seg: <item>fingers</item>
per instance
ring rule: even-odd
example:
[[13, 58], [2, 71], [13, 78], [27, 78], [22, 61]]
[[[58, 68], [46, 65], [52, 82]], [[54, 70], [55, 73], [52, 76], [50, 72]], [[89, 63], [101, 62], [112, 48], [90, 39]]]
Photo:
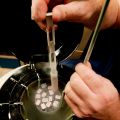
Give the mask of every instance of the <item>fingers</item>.
[[86, 61], [84, 64], [90, 68], [92, 69], [92, 67], [89, 61]]
[[31, 19], [36, 21], [36, 22], [40, 27], [41, 29], [45, 30], [46, 28], [45, 19], [46, 17], [46, 13], [48, 9], [47, 5], [49, 1], [50, 0], [32, 0], [31, 13]]
[[104, 78], [103, 80], [102, 78], [103, 82], [102, 80], [101, 82], [101, 76], [95, 73], [92, 69], [85, 65], [81, 63], [79, 63], [75, 68], [75, 69], [77, 73], [89, 88], [94, 92], [99, 89], [99, 87], [103, 86]]
[[[78, 93], [77, 95], [74, 90], [72, 88], [70, 84], [70, 82], [68, 82], [65, 89], [65, 99], [67, 103], [71, 108], [75, 114], [79, 117], [86, 117], [90, 116], [91, 112], [91, 107], [88, 105], [86, 103], [79, 95], [78, 97]], [[84, 96], [85, 99], [89, 99], [87, 98]], [[81, 91], [78, 92], [81, 93]]]
[[78, 8], [81, 9], [80, 5], [82, 4], [79, 4], [79, 1], [73, 1], [75, 2], [71, 2], [67, 4], [62, 5], [64, 4], [60, 5], [59, 5], [53, 8], [53, 18], [55, 22], [63, 21], [68, 20], [70, 21], [72, 19], [76, 19], [76, 16], [77, 18], [79, 14], [78, 13]]
[[40, 20], [41, 21], [45, 20], [46, 14], [48, 7], [47, 6], [47, 2], [44, 0], [32, 0], [31, 13], [32, 15], [31, 16], [33, 17], [31, 18], [39, 21]]
[[65, 93], [70, 100], [74, 102], [74, 104], [77, 104], [75, 105], [80, 106], [82, 103], [83, 105], [83, 101], [79, 98], [81, 97], [78, 97], [78, 96], [71, 87], [70, 82], [68, 82], [65, 89]]
[[[115, 103], [119, 103], [119, 100], [118, 93], [113, 85], [109, 80], [101, 76], [96, 74], [93, 70], [86, 65], [81, 63], [77, 65], [75, 69], [76, 71], [71, 77], [69, 82], [68, 83], [65, 88], [65, 99], [67, 103], [71, 108], [75, 114], [79, 117], [92, 117], [98, 119], [102, 119], [106, 118], [105, 112], [106, 114], [107, 112], [107, 116], [111, 115], [112, 112], [113, 112], [114, 106], [118, 109], [118, 105]], [[111, 114], [110, 111], [112, 111]]]
[[[91, 2], [88, 0], [80, 0], [82, 1], [76, 0], [74, 1], [70, 0], [66, 0], [65, 4], [61, 4], [61, 2], [62, 1], [58, 0], [54, 2], [52, 2], [52, 4], [54, 3], [55, 5], [53, 9], [52, 8], [53, 15], [53, 19], [54, 23], [60, 22], [61, 21], [65, 21], [80, 22], [86, 25], [87, 26], [89, 26], [89, 23], [91, 23], [95, 20], [92, 19], [93, 15], [96, 8], [94, 4], [97, 3], [92, 1]], [[37, 22], [42, 22], [38, 24], [41, 28], [44, 27], [43, 20], [44, 22], [46, 15], [47, 10], [48, 12], [48, 8], [51, 6], [49, 5], [50, 1], [48, 0], [32, 0], [31, 15], [33, 20], [35, 20]], [[91, 18], [92, 20], [88, 22], [86, 21], [90, 20]], [[61, 5], [58, 5], [59, 4]]]
[[83, 116], [82, 112], [80, 112], [79, 108], [72, 102], [71, 101], [65, 94], [65, 97], [64, 98], [67, 103], [70, 107], [70, 109], [71, 107], [73, 112], [77, 117], [82, 118]]
[[80, 97], [81, 97], [81, 99], [85, 100], [86, 102], [86, 100], [94, 97], [94, 94], [91, 90], [86, 84], [80, 77], [77, 73], [75, 73], [71, 76], [70, 81], [70, 85], [72, 89], [72, 91], [73, 89], [75, 93]]
[[[40, 26], [42, 27], [42, 21], [44, 21], [46, 16], [45, 16], [48, 9], [49, 7], [52, 10], [53, 14], [53, 20], [56, 24], [56, 22], [65, 21], [79, 22], [84, 24], [86, 26], [90, 28], [94, 28], [98, 19], [99, 14], [101, 10], [102, 6], [104, 2], [103, 1], [105, 0], [95, 0], [97, 1], [91, 0], [64, 0], [65, 5], [64, 3], [63, 5], [61, 0], [51, 1], [53, 0], [32, 0], [31, 12], [31, 16], [33, 20], [35, 20], [39, 22], [41, 22]], [[116, 7], [115, 6], [112, 12], [110, 10], [112, 9], [109, 9], [107, 13], [110, 13], [105, 16], [105, 20], [109, 17], [111, 18], [109, 19], [111, 20], [107, 21], [108, 22], [103, 21], [104, 24], [102, 26], [104, 25], [106, 27], [107, 25], [107, 27], [114, 23], [116, 19], [116, 17], [111, 17], [110, 16], [111, 13], [115, 13], [114, 15], [117, 16], [116, 13], [117, 13], [116, 11], [117, 5], [114, 3]], [[110, 6], [109, 7], [109, 8], [113, 8], [111, 7], [114, 5]], [[51, 3], [52, 5], [48, 4]], [[109, 4], [111, 5], [113, 3]], [[59, 5], [58, 4], [62, 4]]]
[[35, 20], [38, 25], [42, 30], [46, 31], [46, 27], [47, 27], [45, 22], [43, 21], [44, 22]]
[[67, 21], [80, 22], [86, 23], [86, 21], [90, 19], [92, 17], [93, 13], [94, 10], [96, 9], [94, 4], [97, 3], [92, 1], [87, 0], [83, 0], [79, 1], [81, 0], [75, 0], [77, 1], [73, 1], [63, 5], [64, 4], [60, 5], [59, 5], [53, 8], [53, 17], [56, 22], [62, 21], [66, 21], [67, 19]]

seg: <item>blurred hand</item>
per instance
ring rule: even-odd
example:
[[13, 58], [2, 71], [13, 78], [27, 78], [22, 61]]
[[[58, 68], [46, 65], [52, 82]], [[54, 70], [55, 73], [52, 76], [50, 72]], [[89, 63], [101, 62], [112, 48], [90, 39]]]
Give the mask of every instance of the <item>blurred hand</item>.
[[[56, 24], [56, 22], [65, 21], [80, 22], [84, 24], [86, 26], [92, 29], [95, 27], [96, 23], [97, 20], [102, 7], [105, 1], [106, 0], [56, 0], [53, 2], [50, 3], [55, 3], [53, 6], [52, 13], [53, 11], [53, 19]], [[47, 12], [49, 7], [52, 6], [48, 3], [51, 1], [54, 1], [52, 0], [32, 0], [31, 15], [33, 20], [35, 20], [42, 29], [45, 29], [46, 27], [45, 20], [46, 16], [46, 12]], [[104, 21], [103, 20], [102, 28], [106, 28], [114, 25], [117, 19], [118, 15], [118, 10], [120, 6], [119, 3], [118, 5], [119, 0], [110, 0], [110, 3], [107, 10]], [[65, 4], [60, 4], [63, 3]], [[61, 5], [56, 5], [59, 4]], [[113, 16], [114, 14], [114, 18]]]
[[119, 95], [117, 90], [111, 82], [107, 79], [97, 74], [89, 67], [81, 63], [77, 65], [75, 69], [76, 72], [71, 76], [70, 80], [66, 86], [65, 89], [65, 99], [67, 103], [71, 108], [76, 115], [77, 116], [81, 118], [83, 117], [87, 117], [104, 120], [118, 120], [120, 119], [119, 114], [120, 116], [120, 100]]

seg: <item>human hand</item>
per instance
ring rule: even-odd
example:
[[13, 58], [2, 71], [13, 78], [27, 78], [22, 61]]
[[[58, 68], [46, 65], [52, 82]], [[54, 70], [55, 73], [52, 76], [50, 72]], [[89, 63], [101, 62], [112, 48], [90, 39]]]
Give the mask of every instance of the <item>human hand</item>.
[[[57, 0], [53, 3], [56, 3], [50, 8], [52, 9], [53, 17], [54, 22], [67, 21], [78, 22], [82, 23], [86, 26], [92, 29], [95, 27], [96, 23], [97, 20], [102, 7], [105, 1], [106, 0]], [[31, 9], [32, 19], [34, 19], [42, 29], [45, 29], [46, 27], [45, 20], [46, 16], [46, 12], [47, 12], [50, 5], [49, 2], [52, 0], [32, 0], [32, 5]], [[114, 25], [116, 21], [118, 14], [118, 8], [120, 7], [118, 3], [119, 0], [110, 0], [110, 3], [107, 10], [103, 23], [101, 27], [102, 28], [106, 28]], [[60, 4], [63, 3], [65, 4]], [[53, 6], [53, 10], [52, 8]], [[114, 14], [114, 18], [113, 16]], [[59, 4], [61, 5], [58, 5]]]
[[62, 3], [64, 1], [62, 0], [54, 0], [56, 1], [52, 0], [32, 0], [31, 13], [31, 18], [36, 21], [36, 22], [40, 27], [41, 29], [46, 30], [46, 23], [45, 18], [46, 20], [46, 14], [48, 11], [51, 12], [53, 7]]
[[89, 67], [81, 63], [77, 65], [75, 69], [76, 72], [71, 76], [70, 80], [66, 86], [65, 89], [65, 99], [67, 103], [71, 108], [76, 115], [77, 116], [81, 118], [82, 117], [87, 117], [104, 120], [119, 120], [120, 110], [120, 100], [119, 95], [117, 90], [111, 82], [107, 79], [97, 74]]

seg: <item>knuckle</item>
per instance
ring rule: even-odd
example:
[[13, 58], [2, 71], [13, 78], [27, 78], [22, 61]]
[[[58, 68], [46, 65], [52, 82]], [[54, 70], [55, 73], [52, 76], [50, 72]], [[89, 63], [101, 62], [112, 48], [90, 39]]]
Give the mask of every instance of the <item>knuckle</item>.
[[85, 109], [81, 109], [82, 112], [84, 116], [89, 117], [93, 115], [94, 113], [94, 111], [93, 110], [88, 108], [83, 108]]
[[66, 95], [67, 94], [71, 91], [71, 88], [69, 82], [68, 82], [66, 86], [64, 91]]
[[74, 83], [74, 81], [76, 77], [76, 72], [75, 72], [71, 75], [70, 80], [71, 81], [69, 82]]
[[79, 74], [83, 80], [91, 80], [96, 79], [96, 73], [90, 68], [80, 63], [76, 65], [75, 69]]
[[75, 70], [76, 70], [80, 69], [81, 63], [79, 63], [75, 66]]
[[100, 103], [95, 103], [94, 106], [93, 104], [91, 108], [92, 114], [99, 113], [104, 109], [106, 105], [104, 104], [106, 103], [98, 102]]
[[79, 118], [83, 118], [84, 116], [82, 112], [78, 110], [74, 109], [72, 109], [72, 110], [76, 117], [77, 116]]
[[84, 73], [84, 75], [82, 75], [82, 79], [85, 80], [90, 80], [92, 81], [98, 78], [92, 74], [91, 73], [90, 71], [83, 71]]
[[90, 115], [94, 115], [94, 114], [99, 112], [103, 109], [104, 103], [103, 104], [101, 100], [97, 98], [96, 100], [94, 97], [93, 101], [90, 102], [90, 100], [87, 104], [88, 108], [87, 107], [87, 111], [83, 111], [86, 112], [84, 113]]

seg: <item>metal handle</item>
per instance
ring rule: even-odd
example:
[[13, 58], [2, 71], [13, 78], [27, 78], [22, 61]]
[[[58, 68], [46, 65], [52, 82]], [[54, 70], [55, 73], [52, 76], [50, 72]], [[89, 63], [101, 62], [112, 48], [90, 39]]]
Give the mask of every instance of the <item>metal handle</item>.
[[58, 91], [58, 78], [57, 65], [56, 61], [55, 46], [55, 31], [52, 17], [52, 13], [47, 13], [46, 16], [47, 30], [46, 29], [47, 35], [47, 40], [48, 46], [49, 56], [50, 70], [51, 83], [53, 91], [55, 92]]
[[109, 4], [109, 1], [111, 0], [105, 0], [105, 2], [102, 8], [98, 19], [96, 24], [95, 29], [93, 32], [93, 33], [89, 47], [87, 51], [87, 53], [85, 57], [84, 62], [85, 64], [88, 60], [89, 61], [91, 55], [96, 41], [98, 35], [100, 30], [100, 27], [102, 23], [106, 10]]

